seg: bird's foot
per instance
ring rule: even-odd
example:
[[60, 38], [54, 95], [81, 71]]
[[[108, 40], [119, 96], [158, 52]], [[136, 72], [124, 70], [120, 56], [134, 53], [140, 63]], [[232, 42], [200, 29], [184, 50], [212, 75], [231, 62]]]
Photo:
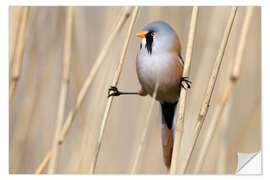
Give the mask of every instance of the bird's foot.
[[[191, 84], [192, 82], [188, 80], [188, 77], [181, 77], [180, 82], [180, 86], [184, 88], [185, 89], [186, 89], [189, 88], [187, 89], [191, 88]], [[185, 86], [184, 84], [185, 81]]]
[[121, 95], [121, 92], [116, 88], [118, 87], [112, 86], [111, 86], [108, 91], [108, 98], [111, 96], [117, 96]]

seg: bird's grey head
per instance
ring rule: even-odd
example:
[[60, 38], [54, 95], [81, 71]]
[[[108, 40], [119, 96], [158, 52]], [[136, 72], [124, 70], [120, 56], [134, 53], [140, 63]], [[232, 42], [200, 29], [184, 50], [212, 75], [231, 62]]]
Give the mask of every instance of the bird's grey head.
[[177, 36], [175, 32], [170, 25], [162, 21], [153, 21], [145, 26], [143, 30], [143, 32], [137, 34], [138, 37], [143, 37], [142, 41], [141, 42], [141, 48], [145, 48], [149, 54], [151, 54], [156, 51], [158, 52], [167, 51], [175, 47], [172, 46], [176, 46], [179, 47], [179, 41]]

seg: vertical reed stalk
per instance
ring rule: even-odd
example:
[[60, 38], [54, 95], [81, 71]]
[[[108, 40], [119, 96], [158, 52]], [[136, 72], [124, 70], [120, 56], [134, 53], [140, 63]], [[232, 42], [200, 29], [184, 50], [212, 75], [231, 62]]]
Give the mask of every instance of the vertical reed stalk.
[[[175, 174], [176, 172], [177, 165], [178, 159], [180, 152], [180, 148], [182, 140], [183, 129], [184, 125], [184, 118], [185, 104], [186, 96], [187, 92], [186, 89], [181, 87], [180, 96], [180, 101], [179, 106], [178, 117], [176, 121], [173, 150], [171, 163], [170, 174]], [[193, 7], [190, 25], [190, 28], [188, 40], [186, 54], [185, 59], [185, 63], [183, 73], [183, 77], [188, 77], [190, 68], [192, 52], [194, 39], [195, 29], [196, 31], [196, 26], [198, 11], [198, 7], [196, 6], [194, 7]]]
[[22, 9], [24, 9], [25, 8], [14, 6], [16, 7], [10, 7], [9, 10], [10, 22], [9, 27], [10, 31], [9, 40], [9, 79], [13, 78], [12, 77], [12, 74], [14, 62], [14, 54], [16, 46], [18, 39], [18, 34], [20, 34], [20, 30], [22, 30], [20, 26], [22, 17], [23, 17], [23, 13]]
[[158, 87], [159, 85], [158, 81], [155, 86], [155, 89], [153, 95], [153, 99], [152, 99], [148, 113], [146, 117], [147, 117], [146, 120], [142, 135], [141, 136], [140, 143], [139, 141], [139, 146], [137, 150], [134, 162], [131, 170], [131, 174], [135, 174], [137, 169], [138, 162], [141, 156], [142, 149], [145, 141], [146, 136], [149, 126], [151, 118], [151, 116], [153, 113], [153, 112], [155, 101], [156, 96]]
[[[75, 107], [68, 113], [64, 126], [61, 131], [61, 135], [58, 142], [60, 145], [64, 140], [65, 136], [69, 129], [74, 118], [84, 99], [91, 85], [96, 74], [106, 55], [111, 46], [112, 43], [116, 36], [123, 26], [127, 20], [129, 16], [132, 9], [131, 7], [124, 8], [124, 12], [120, 19], [117, 23], [105, 44], [96, 61], [88, 75], [86, 80], [77, 97]], [[50, 158], [51, 150], [50, 150], [44, 158], [42, 162], [37, 169], [35, 173], [38, 174], [43, 171]]]
[[186, 173], [186, 170], [188, 165], [199, 135], [208, 110], [210, 101], [211, 99], [212, 93], [214, 89], [216, 81], [224, 54], [232, 27], [235, 17], [237, 11], [237, 7], [232, 7], [231, 13], [227, 23], [226, 27], [218, 53], [215, 63], [213, 67], [212, 73], [209, 81], [207, 90], [205, 94], [199, 115], [195, 126], [195, 130], [193, 134], [191, 145], [188, 148], [186, 155], [184, 156], [184, 160], [182, 165], [180, 167], [179, 173], [184, 174], [182, 173]]
[[52, 154], [50, 163], [48, 167], [48, 173], [51, 174], [55, 173], [56, 164], [58, 155], [58, 140], [60, 135], [63, 122], [64, 118], [65, 107], [67, 96], [68, 86], [70, 78], [70, 71], [71, 51], [72, 30], [73, 26], [72, 27], [73, 22], [73, 14], [74, 12], [73, 7], [66, 7], [66, 16], [65, 39], [64, 50], [62, 80], [60, 91], [60, 95], [59, 100], [57, 117], [56, 122], [56, 127], [55, 134], [52, 146]]
[[25, 46], [26, 33], [26, 29], [28, 21], [29, 7], [22, 7], [22, 9], [20, 11], [20, 15], [22, 16], [19, 23], [18, 33], [16, 39], [15, 49], [14, 52], [13, 59], [10, 60], [10, 73], [12, 76], [9, 92], [9, 99], [10, 107], [12, 107], [13, 100], [14, 96], [17, 86], [18, 82], [20, 78], [21, 71], [23, 59], [24, 50]]
[[216, 111], [210, 122], [209, 129], [208, 127], [207, 133], [202, 146], [200, 150], [200, 155], [195, 167], [195, 171], [197, 174], [200, 170], [203, 164], [208, 151], [209, 146], [213, 138], [218, 125], [219, 121], [222, 121], [222, 118], [228, 102], [229, 97], [231, 94], [233, 87], [237, 81], [239, 77], [240, 73], [240, 68], [242, 60], [244, 50], [246, 43], [248, 30], [249, 30], [251, 19], [254, 8], [255, 7], [247, 7], [246, 13], [243, 22], [243, 26], [240, 33], [239, 45], [236, 52], [235, 64], [234, 65], [230, 80], [228, 82], [224, 91], [223, 96], [220, 103], [216, 108]]
[[[93, 160], [92, 161], [90, 165], [90, 169], [89, 172], [90, 174], [94, 173], [98, 156], [102, 140], [106, 123], [107, 119], [110, 109], [113, 98], [113, 96], [111, 96], [108, 100], [106, 106], [104, 114], [101, 125], [100, 132], [98, 136], [97, 144], [94, 148]], [[119, 80], [123, 65], [125, 56], [127, 51], [128, 44], [130, 39], [131, 33], [133, 29], [138, 12], [139, 8], [140, 7], [135, 7], [134, 12], [133, 11], [131, 22], [129, 27], [127, 36], [122, 53], [120, 59], [119, 64], [115, 73], [113, 81], [112, 86], [117, 86]]]
[[127, 7], [124, 11], [124, 13], [111, 35], [108, 39], [107, 42], [103, 48], [91, 70], [83, 86], [80, 91], [76, 101], [76, 105], [75, 105], [74, 109], [69, 112], [65, 122], [63, 130], [60, 137], [59, 142], [61, 144], [63, 142], [64, 138], [70, 127], [75, 115], [80, 107], [91, 85], [94, 78], [110, 47], [112, 42], [126, 21], [130, 14], [131, 8], [132, 7]]
[[[89, 105], [90, 107], [95, 106], [90, 110], [87, 106], [84, 113], [80, 112], [81, 117], [86, 117], [85, 125], [83, 126], [81, 138], [80, 143], [80, 151], [78, 152], [80, 157], [79, 159], [78, 174], [87, 174], [89, 170], [89, 165], [91, 158], [91, 149], [96, 140], [96, 136], [97, 134], [96, 130], [98, 125], [100, 121], [100, 117], [101, 111], [105, 108], [105, 104], [107, 100], [106, 96], [103, 94], [107, 93], [108, 81], [109, 77], [108, 76], [109, 72], [112, 71], [112, 66], [113, 68], [114, 61], [107, 61], [105, 66], [101, 66], [97, 76], [98, 80], [98, 84], [94, 85], [95, 81], [93, 82], [93, 86], [95, 95], [92, 99]], [[103, 24], [101, 28], [101, 36], [105, 37], [108, 32], [108, 28], [112, 26], [111, 18], [115, 11], [113, 7], [107, 7], [104, 13]], [[91, 115], [91, 121], [87, 118], [90, 113]], [[121, 7], [118, 7], [117, 9], [121, 11]], [[80, 70], [80, 68], [77, 68], [78, 73]], [[119, 17], [123, 14], [117, 14]]]

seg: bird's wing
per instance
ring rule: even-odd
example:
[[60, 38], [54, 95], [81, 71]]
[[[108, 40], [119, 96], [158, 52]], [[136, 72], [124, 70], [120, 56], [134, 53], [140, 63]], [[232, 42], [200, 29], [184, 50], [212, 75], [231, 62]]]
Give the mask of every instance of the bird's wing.
[[180, 53], [179, 54], [177, 58], [177, 71], [179, 76], [180, 74], [180, 79], [181, 79], [183, 72], [184, 66], [184, 62], [182, 57]]
[[183, 69], [184, 67], [184, 61], [180, 52], [178, 55], [178, 60], [180, 64], [179, 64]]

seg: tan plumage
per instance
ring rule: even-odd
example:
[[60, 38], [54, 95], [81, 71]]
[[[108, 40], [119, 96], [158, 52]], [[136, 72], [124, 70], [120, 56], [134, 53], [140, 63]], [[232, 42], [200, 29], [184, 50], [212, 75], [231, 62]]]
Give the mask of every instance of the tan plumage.
[[166, 167], [169, 169], [171, 164], [171, 160], [173, 147], [173, 131], [167, 128], [169, 127], [165, 126], [164, 129], [164, 135], [166, 143], [165, 146], [163, 143], [162, 147], [163, 145], [163, 156]]

